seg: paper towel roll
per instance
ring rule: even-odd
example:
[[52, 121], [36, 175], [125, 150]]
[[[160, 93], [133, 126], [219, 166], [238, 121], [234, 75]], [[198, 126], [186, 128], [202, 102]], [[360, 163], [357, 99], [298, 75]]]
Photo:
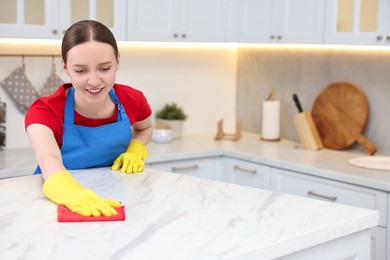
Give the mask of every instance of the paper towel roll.
[[277, 100], [270, 100], [266, 101], [263, 101], [262, 122], [262, 133], [261, 138], [262, 140], [275, 141], [280, 140], [280, 102]]

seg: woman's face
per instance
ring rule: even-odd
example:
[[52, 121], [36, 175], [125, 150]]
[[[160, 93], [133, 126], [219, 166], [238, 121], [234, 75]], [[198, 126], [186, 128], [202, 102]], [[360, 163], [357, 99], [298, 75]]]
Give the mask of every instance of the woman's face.
[[114, 51], [112, 46], [106, 43], [90, 41], [78, 45], [70, 49], [67, 54], [67, 64], [63, 63], [63, 67], [68, 76], [69, 76], [79, 98], [89, 102], [100, 101], [106, 98], [108, 93], [113, 87], [117, 70], [119, 66], [119, 57], [115, 57]]

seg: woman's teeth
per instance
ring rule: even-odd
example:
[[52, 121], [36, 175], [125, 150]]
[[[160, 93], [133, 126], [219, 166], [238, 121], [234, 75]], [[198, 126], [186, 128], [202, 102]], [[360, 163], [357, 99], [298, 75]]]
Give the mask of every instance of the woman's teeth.
[[102, 90], [103, 89], [87, 89], [87, 91], [92, 93], [96, 93]]

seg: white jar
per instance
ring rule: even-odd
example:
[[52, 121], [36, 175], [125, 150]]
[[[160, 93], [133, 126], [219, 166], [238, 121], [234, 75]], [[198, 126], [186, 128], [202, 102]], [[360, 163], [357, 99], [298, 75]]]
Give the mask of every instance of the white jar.
[[171, 126], [162, 124], [157, 124], [159, 125], [155, 125], [153, 131], [152, 140], [157, 143], [169, 143], [173, 140], [173, 136]]

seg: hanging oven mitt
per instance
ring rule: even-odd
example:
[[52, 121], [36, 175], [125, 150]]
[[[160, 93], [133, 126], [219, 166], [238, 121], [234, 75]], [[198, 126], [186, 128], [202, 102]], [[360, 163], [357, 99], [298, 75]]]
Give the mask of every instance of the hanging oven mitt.
[[114, 162], [112, 168], [115, 171], [120, 169], [121, 167], [123, 173], [134, 173], [141, 172], [143, 171], [145, 167], [145, 163], [144, 162], [148, 155], [148, 152], [146, 148], [145, 144], [138, 140], [132, 140], [129, 145], [126, 152], [121, 154]]
[[9, 96], [18, 109], [22, 114], [26, 113], [30, 106], [39, 96], [36, 90], [32, 85], [25, 75], [24, 68], [20, 67], [15, 69], [12, 73], [1, 82], [0, 85]]
[[50, 76], [49, 76], [44, 84], [44, 87], [41, 89], [40, 94], [42, 96], [47, 96], [55, 92], [60, 86], [64, 84], [64, 82], [56, 73], [56, 69], [55, 65], [54, 60], [53, 60], [51, 72]]

